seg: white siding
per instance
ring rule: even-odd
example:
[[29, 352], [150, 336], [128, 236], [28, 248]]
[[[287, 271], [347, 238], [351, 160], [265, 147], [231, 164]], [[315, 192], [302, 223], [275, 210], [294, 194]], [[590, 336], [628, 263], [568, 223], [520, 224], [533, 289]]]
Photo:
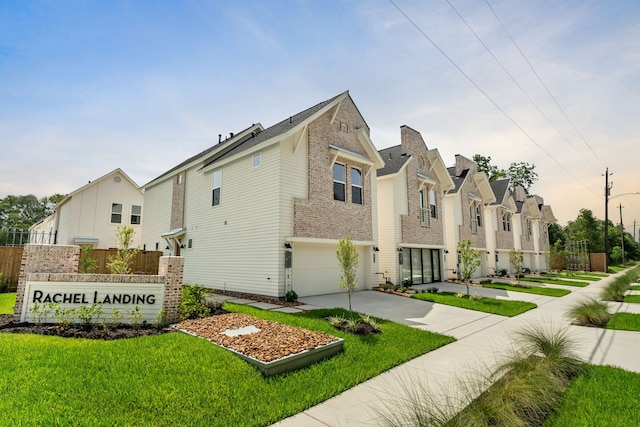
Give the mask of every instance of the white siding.
[[398, 261], [397, 248], [401, 241], [401, 216], [407, 214], [408, 207], [406, 181], [404, 173], [391, 177], [384, 177], [378, 180], [377, 186], [378, 192], [378, 198], [377, 202], [378, 208], [379, 240], [379, 271], [381, 272], [394, 283], [399, 284], [401, 280], [400, 272], [398, 268]]
[[158, 242], [158, 249], [164, 252], [166, 256], [171, 254], [165, 249], [167, 245], [166, 241], [159, 236], [164, 233], [168, 232], [170, 228], [173, 184], [171, 177], [145, 190], [144, 197], [144, 204], [142, 222], [142, 245], [145, 245], [147, 250], [154, 250]]
[[185, 257], [184, 283], [198, 283], [207, 287], [277, 297], [279, 286], [279, 258], [282, 252], [279, 234], [279, 214], [278, 204], [273, 202], [279, 198], [279, 144], [261, 150], [262, 164], [256, 168], [252, 167], [253, 152], [221, 167], [222, 179], [220, 205], [212, 207], [212, 170], [203, 173], [194, 169], [189, 172], [186, 179], [187, 186], [185, 198], [185, 223], [187, 230], [185, 241], [192, 239], [193, 247], [184, 249], [181, 254]]
[[455, 193], [447, 195], [443, 198], [443, 210], [445, 233], [445, 246], [449, 253], [444, 255], [445, 261], [445, 270], [443, 273], [443, 278], [455, 278], [457, 269], [457, 243], [459, 239], [459, 232], [458, 228], [462, 221], [461, 202], [459, 194]]

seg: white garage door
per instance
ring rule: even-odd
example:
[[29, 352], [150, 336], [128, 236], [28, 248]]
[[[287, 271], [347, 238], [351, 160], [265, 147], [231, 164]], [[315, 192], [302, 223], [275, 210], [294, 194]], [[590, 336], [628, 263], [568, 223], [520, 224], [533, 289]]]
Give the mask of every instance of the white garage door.
[[[293, 288], [300, 297], [342, 292], [344, 291], [339, 287], [338, 282], [340, 271], [336, 255], [337, 245], [320, 245], [295, 243], [293, 253]], [[360, 262], [357, 277], [358, 289], [364, 289], [365, 281], [365, 269], [364, 248], [358, 246], [358, 251], [360, 255]]]

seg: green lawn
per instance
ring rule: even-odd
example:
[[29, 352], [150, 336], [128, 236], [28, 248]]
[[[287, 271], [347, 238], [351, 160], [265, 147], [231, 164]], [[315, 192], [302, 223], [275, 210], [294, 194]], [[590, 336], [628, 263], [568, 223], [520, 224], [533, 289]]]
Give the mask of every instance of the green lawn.
[[556, 279], [570, 279], [575, 280], [596, 281], [600, 281], [603, 277], [589, 274], [579, 273], [581, 274], [545, 274], [541, 275], [545, 278]]
[[605, 426], [610, 427], [617, 427], [640, 426], [640, 411], [638, 411], [638, 397], [640, 393], [640, 374], [609, 366], [596, 366], [588, 365], [582, 373], [570, 383], [566, 391], [561, 398], [555, 412], [545, 423], [545, 427]]
[[640, 290], [640, 285], [634, 285], [629, 288], [632, 290]]
[[443, 292], [441, 293], [423, 293], [411, 295], [413, 298], [468, 309], [495, 314], [512, 317], [537, 307], [537, 305], [532, 303], [520, 301], [501, 300], [490, 298], [483, 298], [477, 301], [472, 300], [465, 297], [457, 297], [454, 293]]
[[589, 283], [575, 280], [571, 280], [557, 279], [549, 278], [525, 277], [518, 280], [528, 282], [543, 283], [548, 284], [565, 285], [569, 286], [584, 287], [590, 284]]
[[0, 296], [0, 314], [14, 314], [14, 308], [16, 297], [16, 293], [2, 293]]
[[607, 323], [605, 327], [608, 329], [622, 330], [635, 331], [640, 331], [640, 314], [628, 313], [614, 313], [610, 318]]
[[364, 337], [345, 334], [332, 328], [323, 318], [330, 315], [348, 316], [344, 310], [318, 310], [296, 315], [264, 311], [250, 307], [227, 304], [224, 308], [262, 318], [331, 334], [345, 339], [345, 350], [342, 354], [304, 369], [270, 378], [263, 377], [258, 370], [231, 353], [204, 340], [180, 333], [113, 341], [105, 341], [0, 333], [0, 388], [3, 392], [0, 407], [3, 425], [44, 425], [130, 426], [135, 425], [222, 425], [264, 426], [300, 412], [397, 365], [453, 341], [453, 338], [382, 320], [383, 334]]
[[507, 284], [484, 284], [483, 288], [500, 289], [510, 291], [541, 295], [556, 297], [560, 297], [571, 293], [571, 291], [563, 289], [553, 288], [546, 288], [538, 286], [520, 287]]
[[624, 299], [624, 302], [629, 303], [640, 303], [640, 295], [626, 295]]

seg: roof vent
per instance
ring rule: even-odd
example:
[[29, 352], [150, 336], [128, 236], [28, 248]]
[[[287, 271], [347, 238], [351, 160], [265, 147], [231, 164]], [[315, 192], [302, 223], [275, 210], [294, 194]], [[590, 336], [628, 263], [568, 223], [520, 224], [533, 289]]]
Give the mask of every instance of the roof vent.
[[219, 134], [219, 139], [218, 143], [221, 143], [222, 141], [222, 134]]
[[233, 138], [234, 134], [232, 131], [230, 134], [230, 138]]
[[292, 123], [292, 116], [290, 116], [289, 121], [289, 123]]

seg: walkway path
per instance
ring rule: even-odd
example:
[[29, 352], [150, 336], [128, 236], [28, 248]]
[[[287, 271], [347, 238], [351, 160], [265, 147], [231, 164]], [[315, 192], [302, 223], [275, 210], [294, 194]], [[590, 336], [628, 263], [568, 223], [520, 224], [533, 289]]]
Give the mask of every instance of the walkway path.
[[[583, 288], [571, 287], [572, 293], [560, 298], [544, 297], [528, 294], [478, 288], [478, 293], [494, 292], [495, 297], [532, 301], [538, 304], [538, 308], [512, 318], [475, 312], [372, 291], [357, 292], [353, 297], [353, 309], [417, 327], [454, 336], [457, 341], [407, 362], [294, 416], [276, 423], [276, 427], [311, 427], [376, 425], [377, 414], [374, 409], [402, 394], [407, 385], [414, 389], [417, 385], [425, 386], [438, 396], [455, 395], [460, 392], [460, 379], [474, 372], [489, 373], [499, 360], [512, 350], [514, 333], [526, 325], [537, 323], [559, 328], [570, 324], [565, 314], [569, 308], [581, 299], [599, 294], [601, 289], [613, 280], [614, 275]], [[573, 326], [569, 326], [571, 336], [576, 339], [578, 355], [590, 363], [615, 365], [631, 371], [640, 372], [640, 333]], [[306, 305], [320, 307], [346, 307], [348, 297], [343, 293], [301, 299]], [[612, 311], [640, 313], [640, 304], [623, 304], [612, 304]], [[457, 285], [437, 283], [441, 291], [453, 287], [464, 289]]]

